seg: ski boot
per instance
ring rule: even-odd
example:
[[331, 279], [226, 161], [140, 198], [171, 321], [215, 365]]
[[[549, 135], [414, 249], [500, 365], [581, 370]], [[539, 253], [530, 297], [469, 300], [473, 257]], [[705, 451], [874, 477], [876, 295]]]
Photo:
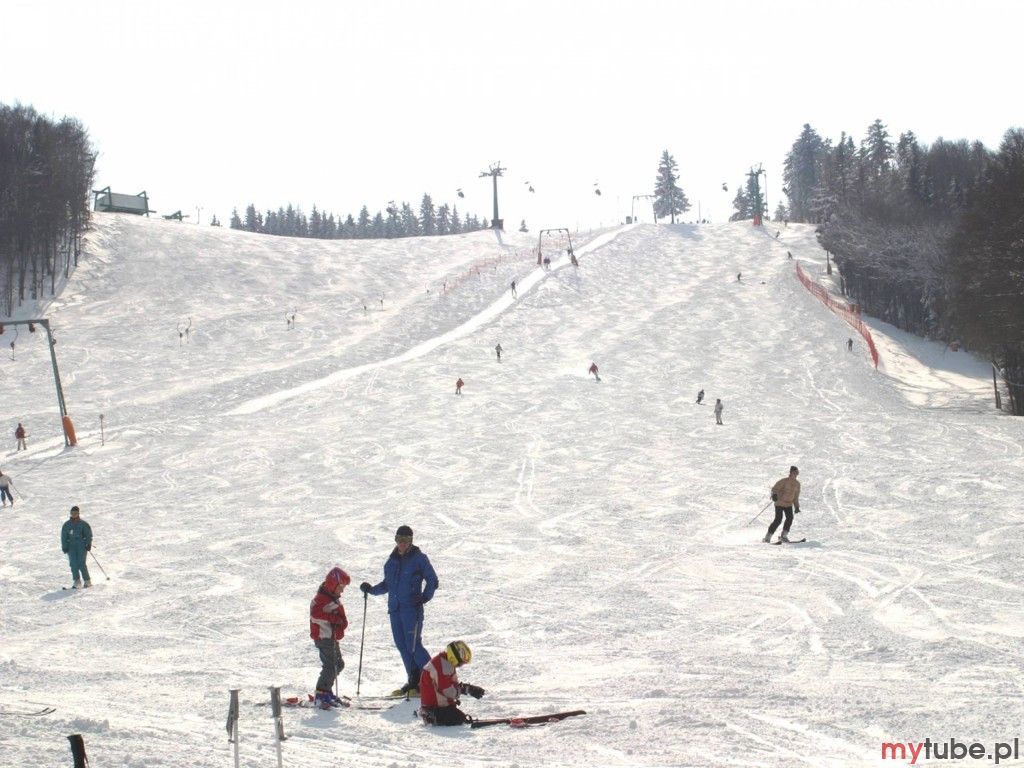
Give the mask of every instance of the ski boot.
[[334, 708], [333, 700], [333, 696], [330, 692], [320, 691], [318, 690], [315, 695], [314, 700], [314, 706], [320, 709], [327, 710]]

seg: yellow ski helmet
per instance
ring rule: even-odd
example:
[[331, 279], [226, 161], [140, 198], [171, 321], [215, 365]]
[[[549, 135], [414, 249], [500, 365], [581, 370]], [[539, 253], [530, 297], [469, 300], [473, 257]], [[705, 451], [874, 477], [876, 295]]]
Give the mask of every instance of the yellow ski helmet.
[[468, 645], [464, 641], [458, 640], [448, 644], [445, 651], [448, 661], [455, 667], [470, 663], [472, 659], [472, 653]]

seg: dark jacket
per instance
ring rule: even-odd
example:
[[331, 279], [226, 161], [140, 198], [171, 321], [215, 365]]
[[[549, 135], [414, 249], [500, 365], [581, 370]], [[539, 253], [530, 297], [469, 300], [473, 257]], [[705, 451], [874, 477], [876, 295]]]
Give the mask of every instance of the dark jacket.
[[91, 528], [85, 520], [79, 519], [77, 522], [69, 519], [63, 524], [61, 532], [61, 545], [63, 553], [67, 553], [72, 549], [83, 552], [91, 550], [92, 536]]

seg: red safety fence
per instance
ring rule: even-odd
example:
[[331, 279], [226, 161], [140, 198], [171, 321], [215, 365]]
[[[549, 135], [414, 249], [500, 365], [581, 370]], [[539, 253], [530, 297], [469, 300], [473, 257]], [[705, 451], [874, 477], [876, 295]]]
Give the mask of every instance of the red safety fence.
[[443, 296], [456, 290], [472, 279], [480, 277], [482, 271], [491, 268], [495, 271], [504, 264], [520, 262], [533, 259], [535, 251], [523, 249], [510, 249], [496, 256], [474, 262], [464, 271], [450, 280], [444, 279], [439, 296]]
[[796, 275], [803, 285], [823, 303], [857, 330], [867, 343], [874, 366], [877, 370], [878, 362], [878, 353], [869, 328], [861, 321], [859, 307], [846, 301], [835, 298], [822, 286], [809, 278], [802, 270], [798, 261], [796, 267]]

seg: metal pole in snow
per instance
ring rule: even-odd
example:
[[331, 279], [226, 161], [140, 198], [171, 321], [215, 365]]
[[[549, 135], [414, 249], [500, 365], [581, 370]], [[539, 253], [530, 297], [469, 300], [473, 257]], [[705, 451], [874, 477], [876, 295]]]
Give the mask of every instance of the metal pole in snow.
[[281, 743], [284, 739], [283, 728], [283, 724], [280, 695], [280, 687], [270, 687], [271, 696], [272, 714], [274, 720], [275, 730], [275, 742], [277, 757], [278, 768], [283, 768], [282, 752]]
[[239, 768], [238, 722], [239, 708], [238, 699], [239, 689], [230, 689], [230, 699], [227, 728], [229, 736], [229, 742], [234, 743], [234, 756], [235, 768]]

